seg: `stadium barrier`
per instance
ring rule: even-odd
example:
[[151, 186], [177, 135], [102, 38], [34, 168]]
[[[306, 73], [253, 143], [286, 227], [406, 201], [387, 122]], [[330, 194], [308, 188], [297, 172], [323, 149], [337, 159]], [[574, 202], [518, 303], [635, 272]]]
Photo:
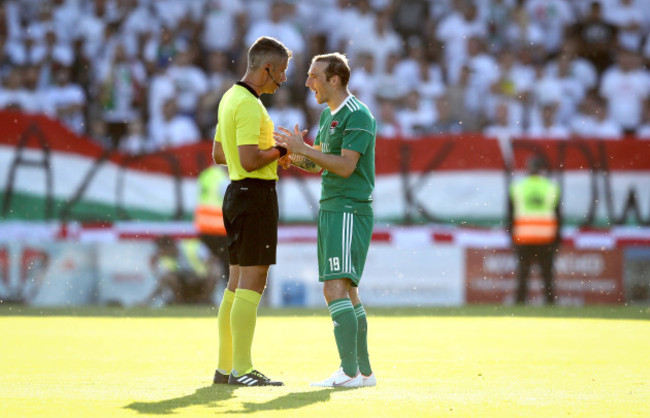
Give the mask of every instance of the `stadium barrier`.
[[[123, 223], [108, 227], [56, 226], [52, 224], [31, 227], [0, 222], [0, 299], [2, 303], [15, 302], [41, 306], [59, 306], [101, 304], [132, 306], [144, 300], [156, 285], [151, 263], [155, 247], [151, 238], [165, 234], [181, 239], [195, 236], [191, 223]], [[508, 238], [502, 230], [485, 228], [417, 227], [380, 227], [374, 232], [363, 280], [364, 302], [373, 306], [456, 306], [468, 303], [512, 303], [515, 283], [514, 275], [515, 259], [508, 246]], [[556, 265], [559, 303], [563, 305], [616, 304], [646, 300], [649, 281], [647, 266], [650, 255], [650, 228], [621, 227], [600, 231], [566, 228], [564, 241]], [[311, 226], [280, 228], [277, 264], [270, 269], [267, 299], [270, 306], [322, 306], [322, 286], [317, 280], [316, 251], [316, 230]], [[531, 285], [533, 303], [541, 303], [539, 273], [534, 269]], [[216, 304], [221, 295], [219, 289], [212, 297]]]

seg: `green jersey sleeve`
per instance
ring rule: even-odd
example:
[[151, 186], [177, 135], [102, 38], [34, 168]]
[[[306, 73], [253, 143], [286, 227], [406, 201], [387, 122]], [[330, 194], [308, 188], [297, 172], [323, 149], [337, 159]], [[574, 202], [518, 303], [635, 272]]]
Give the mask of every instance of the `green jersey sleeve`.
[[372, 119], [366, 112], [357, 111], [356, 112], [352, 112], [346, 122], [345, 127], [342, 148], [355, 151], [361, 154], [365, 154], [368, 146], [373, 140], [375, 136], [375, 126]]

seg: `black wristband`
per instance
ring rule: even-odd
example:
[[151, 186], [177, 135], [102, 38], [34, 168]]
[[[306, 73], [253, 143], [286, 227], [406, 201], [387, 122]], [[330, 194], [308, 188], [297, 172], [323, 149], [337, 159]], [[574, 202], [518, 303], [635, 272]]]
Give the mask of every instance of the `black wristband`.
[[273, 147], [278, 150], [280, 153], [280, 158], [284, 157], [287, 153], [288, 152], [286, 148], [277, 145]]

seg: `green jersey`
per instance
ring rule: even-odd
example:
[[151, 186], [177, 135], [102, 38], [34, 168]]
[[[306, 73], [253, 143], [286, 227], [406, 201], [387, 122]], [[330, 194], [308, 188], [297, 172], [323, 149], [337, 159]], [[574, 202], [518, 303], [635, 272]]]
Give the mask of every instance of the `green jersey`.
[[323, 170], [320, 207], [324, 210], [372, 215], [372, 194], [375, 182], [375, 158], [376, 122], [369, 109], [354, 96], [349, 95], [337, 109], [332, 111], [327, 106], [320, 116], [319, 131], [315, 139], [314, 146], [321, 146], [321, 151], [326, 154], [341, 155], [342, 149], [350, 149], [361, 154], [355, 170], [349, 178], [343, 178], [327, 170]]

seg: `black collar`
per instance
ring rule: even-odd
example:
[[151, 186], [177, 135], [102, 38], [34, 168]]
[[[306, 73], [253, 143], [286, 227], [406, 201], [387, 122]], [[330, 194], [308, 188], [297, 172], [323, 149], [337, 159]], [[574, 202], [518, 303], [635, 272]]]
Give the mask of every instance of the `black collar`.
[[243, 81], [239, 81], [234, 84], [244, 87], [246, 89], [257, 98], [259, 99], [259, 96], [253, 88], [244, 82]]

